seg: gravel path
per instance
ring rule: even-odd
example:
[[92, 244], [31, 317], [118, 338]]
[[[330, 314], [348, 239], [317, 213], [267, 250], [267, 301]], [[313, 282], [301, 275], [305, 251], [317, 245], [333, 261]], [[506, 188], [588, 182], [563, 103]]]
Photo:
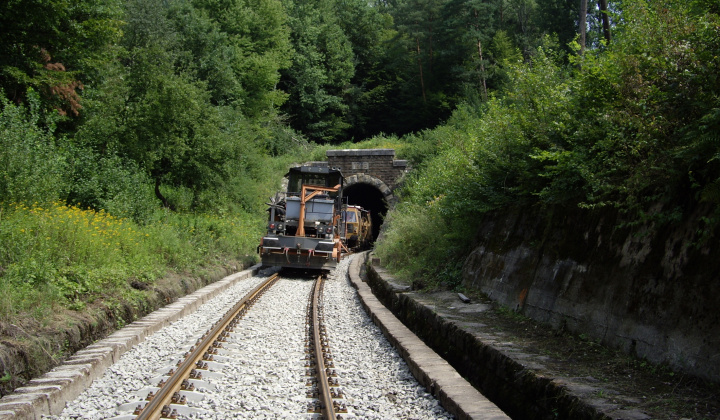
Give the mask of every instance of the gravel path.
[[[304, 341], [306, 336], [305, 313], [313, 282], [310, 278], [286, 278], [279, 281], [258, 300], [237, 326], [230, 340], [200, 381], [195, 383], [198, 392], [188, 394], [188, 412], [181, 412], [181, 418], [212, 419], [250, 418], [257, 419], [290, 419], [319, 417], [305, 412], [310, 399], [306, 398]], [[336, 270], [331, 273], [325, 286], [325, 319], [339, 382], [349, 412], [342, 418], [381, 419], [448, 419], [452, 418], [426, 390], [416, 382], [404, 362], [364, 312], [347, 278], [347, 271], [351, 258], [345, 258]], [[232, 305], [260, 282], [262, 278], [255, 277], [239, 282], [236, 286], [202, 306], [198, 311], [161, 330], [127, 352], [79, 397], [68, 404], [61, 415], [44, 418], [61, 419], [100, 419], [133, 414], [131, 410], [161, 377], [214, 321], [220, 318]]]

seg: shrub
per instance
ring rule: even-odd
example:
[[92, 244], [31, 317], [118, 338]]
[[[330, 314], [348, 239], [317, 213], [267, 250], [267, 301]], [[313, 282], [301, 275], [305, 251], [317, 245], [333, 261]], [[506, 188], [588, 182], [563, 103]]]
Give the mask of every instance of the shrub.
[[154, 194], [152, 180], [132, 161], [123, 159], [116, 155], [110, 154], [101, 157], [89, 148], [73, 147], [71, 163], [72, 165], [71, 184], [67, 202], [85, 208], [90, 207], [96, 210], [104, 210], [120, 218], [128, 218], [140, 223], [146, 223], [159, 205], [158, 201]]
[[36, 95], [30, 95], [30, 108], [14, 105], [8, 101], [0, 90], [0, 196], [4, 201], [30, 203], [37, 202], [49, 202], [64, 196], [68, 187], [65, 178], [67, 165], [65, 152], [56, 145], [52, 130], [45, 128], [41, 125]]

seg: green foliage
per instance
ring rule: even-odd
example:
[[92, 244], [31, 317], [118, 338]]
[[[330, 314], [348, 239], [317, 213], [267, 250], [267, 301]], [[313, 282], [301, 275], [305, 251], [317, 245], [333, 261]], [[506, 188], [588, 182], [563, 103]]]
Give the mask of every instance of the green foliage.
[[290, 16], [291, 40], [294, 51], [293, 64], [285, 71], [281, 87], [287, 91], [290, 98], [283, 109], [292, 116], [290, 124], [313, 140], [325, 142], [343, 137], [350, 124], [347, 121], [348, 105], [344, 102], [343, 97], [354, 73], [353, 54], [352, 47], [345, 33], [340, 26], [334, 13], [334, 1], [321, 0], [310, 2], [285, 2]]
[[240, 0], [222, 1], [194, 0], [189, 2], [194, 8], [187, 6], [177, 16], [181, 21], [179, 31], [188, 50], [192, 52], [193, 61], [187, 63], [188, 67], [197, 68], [202, 79], [210, 81], [215, 101], [231, 103], [239, 106], [245, 115], [256, 116], [273, 111], [286, 100], [286, 95], [276, 89], [280, 76], [278, 71], [290, 65], [290, 44], [286, 13], [279, 0]]
[[257, 141], [261, 146], [260, 150], [272, 157], [279, 157], [283, 155], [287, 155], [302, 154], [308, 152], [313, 146], [303, 135], [289, 126], [279, 118], [275, 118], [266, 122], [263, 126], [259, 128], [259, 135]]
[[[529, 63], [505, 63], [504, 90], [484, 103], [472, 102], [458, 108], [445, 126], [406, 137], [406, 152], [416, 171], [406, 182], [399, 211], [411, 210], [416, 216], [389, 214], [385, 228], [388, 233], [377, 246], [392, 267], [406, 267], [406, 275], [437, 276], [437, 272], [423, 267], [426, 260], [437, 264], [433, 256], [447, 251], [461, 260], [463, 252], [452, 252], [482, 213], [509, 207], [539, 205], [566, 205], [592, 208], [611, 206], [619, 211], [625, 224], [650, 223], [656, 227], [683, 219], [702, 200], [716, 205], [714, 213], [702, 218], [697, 229], [699, 241], [708, 241], [718, 224], [717, 187], [720, 177], [718, 131], [720, 127], [720, 83], [715, 70], [720, 56], [719, 17], [707, 3], [671, 1], [659, 6], [642, 1], [622, 2], [622, 25], [616, 26], [613, 42], [572, 57], [568, 67], [560, 54], [543, 46], [556, 43], [551, 37], [542, 40]], [[420, 251], [404, 246], [409, 239], [411, 245], [442, 238], [445, 242], [434, 242], [432, 251]], [[413, 228], [413, 216], [418, 226], [431, 226], [438, 231], [423, 233]], [[511, 51], [504, 40], [498, 50]]]
[[523, 59], [532, 60], [540, 47], [548, 48], [550, 39], [564, 47], [576, 34], [577, 6], [561, 0], [546, 6], [530, 0], [442, 0], [382, 2], [371, 5], [356, 0], [338, 2], [326, 0], [298, 3], [287, 0], [285, 4], [289, 12], [292, 43], [295, 54], [293, 65], [283, 73], [280, 85], [291, 97], [283, 108], [293, 127], [315, 141], [334, 143], [349, 139], [355, 140], [385, 132], [401, 135], [433, 127], [447, 119], [458, 104], [466, 100], [482, 103], [510, 82], [507, 67]]
[[376, 245], [375, 252], [383, 261], [387, 261], [387, 266], [403, 278], [413, 279], [419, 277], [425, 279], [433, 279], [437, 273], [446, 268], [449, 261], [447, 253], [442, 250], [450, 250], [454, 248], [451, 238], [442, 233], [447, 231], [447, 225], [432, 207], [408, 203], [399, 207], [385, 221], [387, 226], [384, 230], [384, 239]]
[[555, 160], [560, 158], [565, 147], [564, 135], [571, 126], [569, 101], [572, 81], [565, 78], [568, 74], [555, 64], [540, 50], [531, 67], [523, 65], [508, 66], [509, 75], [514, 82], [503, 98], [494, 98], [479, 109], [462, 105], [453, 115], [446, 126], [414, 136], [409, 136], [409, 158], [413, 166], [421, 170], [413, 183], [409, 184], [409, 193], [414, 200], [427, 201], [443, 197], [442, 211], [458, 216], [466, 212], [479, 213], [520, 200], [534, 200], [538, 195], [551, 201], [565, 199], [567, 194], [575, 194], [575, 190], [547, 184], [545, 178], [554, 179], [551, 174]]
[[[255, 197], [253, 166], [262, 167], [264, 146], [271, 144], [273, 131], [279, 131], [272, 107], [261, 105], [261, 92], [273, 90], [274, 86], [249, 86], [242, 81], [246, 71], [262, 78], [260, 69], [249, 67], [248, 55], [241, 51], [255, 49], [247, 38], [239, 38], [242, 26], [237, 15], [231, 23], [219, 17], [215, 9], [196, 9], [187, 2], [168, 3], [159, 2], [128, 2], [126, 29], [120, 65], [109, 66], [101, 84], [88, 89], [84, 123], [77, 132], [74, 139], [80, 151], [75, 162], [85, 161], [76, 170], [77, 185], [69, 200], [97, 208], [110, 208], [105, 194], [116, 196], [113, 209], [138, 220], [147, 216], [149, 209], [142, 206], [150, 188], [164, 206], [184, 211], [217, 211], [226, 214], [234, 209], [257, 208]], [[269, 51], [282, 43], [281, 34], [262, 41], [255, 33], [251, 40], [267, 46], [266, 54], [279, 54], [283, 49]], [[131, 180], [145, 187], [133, 192], [124, 188]], [[120, 164], [120, 173], [107, 166], [108, 173], [103, 173], [105, 166]], [[119, 190], [134, 194], [130, 197], [119, 197]], [[247, 15], [244, 19], [251, 19], [254, 12], [242, 8]], [[129, 203], [126, 209], [117, 207], [119, 202]], [[242, 67], [232, 61], [243, 61]]]
[[132, 161], [124, 160], [117, 156], [98, 156], [89, 149], [75, 148], [69, 157], [72, 168], [72, 184], [66, 201], [99, 210], [105, 210], [114, 215], [121, 218], [128, 218], [140, 223], [148, 222], [157, 207], [154, 201], [152, 182], [142, 170]]
[[431, 287], [443, 282], [447, 288], [459, 285], [462, 257], [473, 237], [467, 233], [476, 230], [479, 215], [486, 209], [484, 203], [475, 200], [474, 190], [477, 186], [472, 180], [477, 178], [477, 168], [471, 160], [468, 151], [473, 141], [471, 137], [451, 124], [410, 138], [410, 145], [403, 148], [403, 155], [413, 163], [414, 171], [406, 178], [401, 195], [402, 204], [391, 211], [384, 222], [382, 238], [376, 245], [376, 253], [402, 276], [409, 278], [423, 277]]
[[34, 0], [30, 1], [8, 1], [0, 9], [0, 25], [3, 29], [0, 38], [0, 86], [13, 101], [20, 102], [27, 100], [26, 94], [30, 88], [44, 96], [43, 107], [58, 109], [62, 114], [77, 115], [82, 107], [80, 100], [80, 91], [84, 84], [93, 82], [98, 74], [97, 67], [108, 58], [108, 52], [121, 35], [120, 2], [116, 0], [82, 0], [70, 2], [58, 0]]
[[[290, 161], [304, 160], [313, 146], [286, 126], [276, 110], [287, 97], [276, 89], [280, 69], [289, 65], [289, 46], [285, 12], [276, 0], [216, 2], [164, 1], [130, 1], [122, 7], [111, 1], [80, 3], [41, 1], [26, 5], [28, 14], [16, 2], [0, 12], [2, 23], [13, 17], [22, 23], [22, 32], [2, 34], [0, 49], [19, 48], [0, 60], [0, 83], [7, 88], [0, 99], [0, 284], [4, 292], [0, 298], [0, 319], [14, 323], [29, 316], [43, 322], [59, 310], [85, 310], [97, 303], [120, 316], [128, 305], [142, 309], [147, 303], [144, 288], [169, 271], [190, 272], [229, 260], [251, 261], [264, 224], [264, 200], [274, 192]], [[70, 109], [46, 93], [55, 86], [79, 81], [62, 98], [73, 101]], [[54, 107], [74, 118], [58, 118]], [[177, 212], [162, 210], [158, 199]], [[45, 9], [49, 15], [28, 13]], [[27, 27], [48, 29], [27, 32]], [[26, 56], [11, 55], [23, 50]]]
[[31, 94], [31, 109], [11, 104], [4, 96], [0, 97], [0, 178], [0, 196], [5, 201], [31, 203], [36, 201], [46, 202], [61, 198], [68, 187], [65, 177], [67, 165], [66, 156], [58, 146], [51, 130], [40, 126], [40, 113], [37, 95]]
[[102, 210], [98, 212], [56, 203], [45, 206], [5, 205], [0, 212], [0, 280], [5, 293], [0, 301], [0, 319], [11, 322], [28, 314], [37, 318], [46, 317], [55, 306], [78, 310], [98, 299], [136, 300], [142, 298], [143, 292], [131, 288], [131, 281], [150, 284], [168, 269], [181, 271], [227, 259], [250, 260], [264, 224], [259, 215], [238, 214], [226, 217], [203, 215], [181, 215], [164, 212], [154, 212], [151, 221], [141, 226], [129, 220], [115, 217]]
[[8, 382], [12, 379], [12, 375], [9, 372], [5, 371], [2, 377], [0, 377], [0, 383], [4, 383]]
[[542, 6], [538, 8], [532, 17], [535, 23], [543, 33], [555, 35], [558, 40], [558, 44], [564, 53], [570, 53], [570, 43], [576, 39], [578, 35], [578, 29], [576, 24], [579, 16], [580, 2], [573, 0], [545, 0], [541, 2]]
[[590, 112], [577, 118], [581, 123], [577, 137], [578, 147], [573, 160], [584, 163], [585, 171], [583, 177], [590, 189], [589, 204], [609, 204], [635, 214], [644, 214], [652, 202], [666, 202], [681, 194], [694, 182], [701, 187], [716, 179], [720, 167], [710, 158], [718, 152], [717, 136], [710, 134], [718, 127], [717, 112], [717, 96], [720, 86], [714, 70], [718, 60], [717, 14], [700, 13], [684, 2], [671, 2], [664, 8], [652, 7], [641, 2], [627, 2], [624, 13], [629, 19], [612, 45], [601, 56], [585, 55], [580, 62], [583, 70], [578, 76], [581, 86], [576, 97], [577, 105]]

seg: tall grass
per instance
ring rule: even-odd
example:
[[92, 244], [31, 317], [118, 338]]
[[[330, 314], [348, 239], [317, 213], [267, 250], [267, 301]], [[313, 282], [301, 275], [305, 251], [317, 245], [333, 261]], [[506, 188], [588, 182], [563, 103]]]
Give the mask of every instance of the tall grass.
[[16, 322], [27, 316], [39, 320], [47, 318], [56, 308], [81, 309], [98, 298], [125, 301], [141, 301], [144, 287], [137, 288], [138, 284], [149, 286], [169, 270], [184, 271], [205, 265], [215, 264], [225, 259], [253, 259], [255, 245], [262, 232], [262, 221], [256, 216], [247, 215], [228, 217], [169, 213], [158, 211], [150, 223], [139, 225], [131, 220], [118, 218], [103, 211], [95, 211], [55, 202], [48, 205], [9, 204], [0, 209], [0, 321]]

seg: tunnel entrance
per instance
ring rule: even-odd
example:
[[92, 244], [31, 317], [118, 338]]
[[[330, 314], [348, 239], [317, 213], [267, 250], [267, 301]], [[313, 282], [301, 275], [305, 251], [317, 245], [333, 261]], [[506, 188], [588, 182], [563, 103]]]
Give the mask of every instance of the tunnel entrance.
[[362, 183], [355, 183], [344, 188], [343, 193], [348, 205], [358, 205], [369, 211], [371, 215], [372, 227], [372, 242], [378, 237], [380, 230], [380, 226], [388, 209], [383, 193], [373, 185]]

